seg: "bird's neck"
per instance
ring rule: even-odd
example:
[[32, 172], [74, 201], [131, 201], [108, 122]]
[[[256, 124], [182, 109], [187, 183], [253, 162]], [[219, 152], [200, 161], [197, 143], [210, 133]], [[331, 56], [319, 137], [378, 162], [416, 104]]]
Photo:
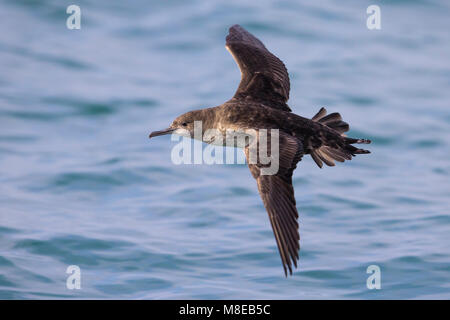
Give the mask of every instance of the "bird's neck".
[[197, 121], [201, 121], [203, 134], [206, 130], [213, 129], [217, 129], [216, 114], [213, 109], [215, 108], [205, 108], [207, 109], [198, 110], [199, 113], [197, 117]]

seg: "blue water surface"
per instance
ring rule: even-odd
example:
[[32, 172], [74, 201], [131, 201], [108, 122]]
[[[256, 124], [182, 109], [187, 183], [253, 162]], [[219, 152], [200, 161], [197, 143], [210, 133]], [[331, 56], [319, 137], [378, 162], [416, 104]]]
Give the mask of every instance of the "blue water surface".
[[[0, 2], [0, 257], [0, 299], [84, 298], [93, 299], [370, 299], [450, 299], [450, 36], [450, 4], [443, 0], [304, 1], [182, 0], [149, 1], [49, 0], [5, 0]], [[268, 48], [285, 62], [290, 72], [292, 90], [289, 103], [295, 113], [311, 118], [323, 105], [331, 112], [338, 111], [351, 126], [349, 136], [372, 139], [371, 154], [358, 156], [353, 161], [320, 170], [308, 155], [299, 163], [294, 179], [301, 234], [300, 266], [293, 276], [285, 279], [270, 224], [247, 165], [176, 165], [171, 162], [173, 143], [168, 136], [148, 141], [148, 132], [167, 127], [174, 117], [189, 110], [218, 105], [233, 96], [241, 74], [224, 46], [228, 27], [237, 22], [263, 40]], [[66, 9], [69, 4], [79, 4], [82, 13], [81, 30], [68, 30]], [[381, 7], [381, 30], [368, 30], [366, 8], [373, 3]], [[372, 264], [381, 267], [381, 290], [368, 290], [366, 268]], [[81, 268], [81, 290], [68, 290], [66, 269], [71, 264]]]

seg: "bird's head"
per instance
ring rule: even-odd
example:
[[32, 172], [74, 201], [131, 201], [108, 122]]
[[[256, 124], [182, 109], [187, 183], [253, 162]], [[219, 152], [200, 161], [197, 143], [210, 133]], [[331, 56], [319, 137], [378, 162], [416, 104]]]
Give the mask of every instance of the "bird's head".
[[194, 121], [202, 121], [203, 117], [202, 110], [194, 110], [196, 111], [191, 111], [183, 114], [177, 117], [172, 123], [169, 128], [163, 130], [151, 132], [148, 138], [174, 133], [179, 135], [193, 137], [194, 131]]

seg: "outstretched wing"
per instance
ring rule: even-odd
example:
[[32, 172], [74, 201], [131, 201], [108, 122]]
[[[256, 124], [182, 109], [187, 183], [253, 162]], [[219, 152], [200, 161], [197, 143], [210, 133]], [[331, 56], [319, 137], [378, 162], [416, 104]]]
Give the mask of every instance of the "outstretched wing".
[[267, 50], [263, 43], [258, 39], [239, 25], [234, 25], [229, 29], [229, 33], [226, 39], [226, 47], [230, 52], [240, 68], [241, 74], [241, 81], [233, 99], [247, 99], [264, 102], [267, 106], [291, 112], [291, 110], [286, 103], [289, 98], [290, 84], [288, 72], [283, 62]]
[[[257, 182], [259, 192], [269, 217], [282, 262], [285, 274], [287, 277], [287, 268], [292, 276], [292, 264], [297, 268], [297, 260], [299, 259], [300, 239], [297, 220], [298, 216], [292, 183], [292, 174], [298, 161], [300, 161], [303, 154], [303, 146], [299, 140], [280, 131], [279, 136], [279, 169], [275, 174], [269, 175], [264, 175], [262, 171], [264, 168], [268, 168], [271, 164], [261, 165], [259, 158], [253, 164], [251, 160], [250, 152], [255, 152], [259, 155], [259, 144], [256, 152], [250, 145], [244, 149], [250, 171]], [[274, 155], [274, 148], [269, 148], [270, 155]]]

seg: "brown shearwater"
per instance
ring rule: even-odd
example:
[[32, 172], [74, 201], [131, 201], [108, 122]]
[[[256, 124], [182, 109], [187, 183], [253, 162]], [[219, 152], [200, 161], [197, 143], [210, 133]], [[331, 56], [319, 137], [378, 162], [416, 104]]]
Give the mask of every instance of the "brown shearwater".
[[[269, 165], [256, 156], [256, 161], [250, 161], [252, 143], [247, 139], [243, 145], [234, 145], [243, 148], [251, 174], [256, 180], [259, 192], [268, 214], [281, 258], [285, 274], [292, 273], [292, 263], [296, 268], [300, 250], [298, 224], [298, 215], [292, 182], [292, 175], [297, 163], [308, 153], [321, 169], [324, 164], [334, 166], [334, 161], [343, 162], [357, 155], [371, 152], [351, 145], [357, 143], [369, 144], [371, 140], [349, 138], [343, 134], [349, 130], [349, 125], [343, 121], [339, 113], [328, 114], [323, 107], [311, 120], [292, 113], [287, 103], [290, 89], [289, 75], [283, 62], [267, 50], [262, 42], [238, 24], [230, 27], [225, 46], [237, 63], [241, 72], [241, 81], [232, 99], [219, 106], [188, 112], [176, 118], [168, 129], [150, 133], [150, 138], [166, 134], [186, 131], [192, 138], [194, 134], [194, 122], [201, 121], [202, 127], [201, 139], [207, 143], [218, 143], [202, 134], [211, 129], [215, 129], [224, 134], [230, 132], [241, 132], [245, 130], [253, 130], [259, 132], [263, 129], [277, 130], [278, 144], [277, 149], [278, 159], [271, 158], [271, 161], [277, 161], [277, 171], [269, 175], [263, 172]], [[268, 142], [268, 154], [275, 154], [274, 150], [275, 144]], [[257, 149], [261, 148], [258, 138]]]

